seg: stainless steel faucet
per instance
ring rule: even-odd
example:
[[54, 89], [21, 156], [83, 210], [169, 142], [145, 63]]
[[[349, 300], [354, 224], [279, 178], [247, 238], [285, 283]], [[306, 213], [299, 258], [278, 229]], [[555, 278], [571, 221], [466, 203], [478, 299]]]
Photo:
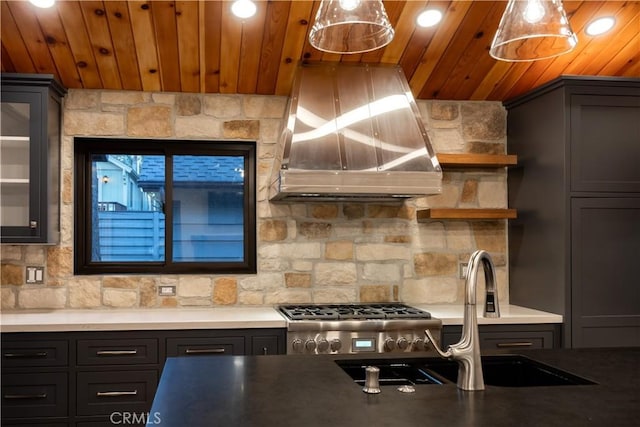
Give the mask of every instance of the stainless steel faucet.
[[458, 388], [465, 390], [484, 390], [485, 386], [482, 369], [476, 305], [477, 270], [482, 261], [485, 278], [486, 296], [483, 317], [500, 317], [494, 264], [488, 252], [481, 250], [473, 252], [469, 260], [465, 285], [465, 301], [462, 336], [459, 342], [448, 347], [447, 351], [443, 352], [437, 345], [429, 330], [424, 330], [435, 350], [441, 357], [457, 361], [459, 366], [457, 384]]

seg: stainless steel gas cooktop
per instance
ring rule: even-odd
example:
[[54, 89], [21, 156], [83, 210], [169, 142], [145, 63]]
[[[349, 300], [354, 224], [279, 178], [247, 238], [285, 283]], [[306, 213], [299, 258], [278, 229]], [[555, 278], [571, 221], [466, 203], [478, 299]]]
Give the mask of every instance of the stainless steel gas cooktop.
[[381, 303], [379, 304], [335, 304], [313, 305], [284, 305], [279, 307], [280, 311], [290, 320], [348, 320], [358, 319], [362, 320], [381, 319], [428, 319], [432, 317], [428, 312], [399, 303]]
[[377, 303], [373, 304], [318, 304], [284, 305], [277, 307], [287, 320], [287, 354], [383, 353], [396, 352], [429, 351], [430, 349], [424, 330], [429, 329], [436, 340], [440, 340], [441, 328], [441, 321], [431, 317], [430, 313], [401, 303]]

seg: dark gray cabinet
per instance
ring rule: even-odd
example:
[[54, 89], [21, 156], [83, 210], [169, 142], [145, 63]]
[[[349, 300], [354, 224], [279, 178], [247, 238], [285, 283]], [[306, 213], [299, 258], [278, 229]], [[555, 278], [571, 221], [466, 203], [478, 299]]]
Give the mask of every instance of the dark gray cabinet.
[[2, 96], [1, 105], [0, 132], [0, 234], [2, 243], [55, 243], [59, 240], [60, 202], [60, 141], [61, 99], [67, 91], [49, 75], [39, 75], [2, 73], [0, 77]]
[[640, 293], [635, 265], [640, 248], [640, 79], [562, 77], [519, 98], [506, 102], [508, 151], [518, 153], [519, 165], [508, 171], [509, 205], [519, 211], [519, 217], [509, 223], [510, 303], [561, 314], [564, 318], [562, 343], [567, 347], [640, 346]]
[[281, 329], [237, 329], [233, 330], [181, 330], [24, 333], [2, 333], [2, 425], [12, 425], [97, 427], [118, 424], [142, 426], [152, 414], [148, 414], [166, 358], [178, 356], [199, 356], [285, 354], [285, 330]]
[[589, 347], [640, 346], [640, 279], [638, 267], [640, 251], [640, 197], [630, 198], [599, 198], [573, 197], [571, 201], [571, 267], [573, 288], [571, 296], [572, 316], [572, 332], [574, 346]]
[[1, 383], [1, 425], [12, 425], [12, 421], [30, 420], [30, 425], [68, 425], [70, 410], [71, 393], [70, 386], [72, 382], [70, 368], [73, 357], [68, 338], [59, 334], [2, 334], [1, 347], [1, 364], [2, 368]]

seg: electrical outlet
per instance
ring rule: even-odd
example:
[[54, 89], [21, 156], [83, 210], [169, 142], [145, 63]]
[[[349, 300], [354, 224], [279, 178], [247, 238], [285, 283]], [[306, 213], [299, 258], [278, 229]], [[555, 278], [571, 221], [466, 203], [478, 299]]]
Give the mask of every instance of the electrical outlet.
[[459, 267], [458, 274], [460, 279], [466, 279], [467, 275], [468, 263], [466, 262], [461, 262], [459, 263]]
[[25, 271], [27, 271], [25, 275], [27, 284], [44, 284], [44, 267], [40, 266], [27, 266]]
[[176, 286], [159, 286], [158, 289], [158, 295], [161, 296], [175, 296], [176, 294]]

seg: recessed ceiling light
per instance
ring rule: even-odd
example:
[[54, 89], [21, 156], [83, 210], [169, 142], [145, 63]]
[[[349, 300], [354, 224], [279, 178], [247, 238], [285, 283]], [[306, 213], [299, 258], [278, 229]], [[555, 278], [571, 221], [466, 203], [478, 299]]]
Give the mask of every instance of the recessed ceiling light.
[[420, 13], [417, 18], [417, 24], [422, 27], [429, 27], [433, 26], [437, 24], [441, 21], [442, 17], [442, 13], [438, 10], [434, 9], [429, 9]]
[[233, 14], [240, 18], [249, 18], [255, 15], [257, 8], [254, 2], [250, 0], [237, 0], [232, 4], [231, 9]]
[[55, 0], [29, 0], [31, 4], [40, 8], [49, 8], [53, 6], [55, 2]]
[[615, 19], [612, 17], [603, 17], [595, 20], [589, 23], [585, 31], [587, 35], [594, 36], [600, 35], [609, 31], [613, 27], [615, 23]]

